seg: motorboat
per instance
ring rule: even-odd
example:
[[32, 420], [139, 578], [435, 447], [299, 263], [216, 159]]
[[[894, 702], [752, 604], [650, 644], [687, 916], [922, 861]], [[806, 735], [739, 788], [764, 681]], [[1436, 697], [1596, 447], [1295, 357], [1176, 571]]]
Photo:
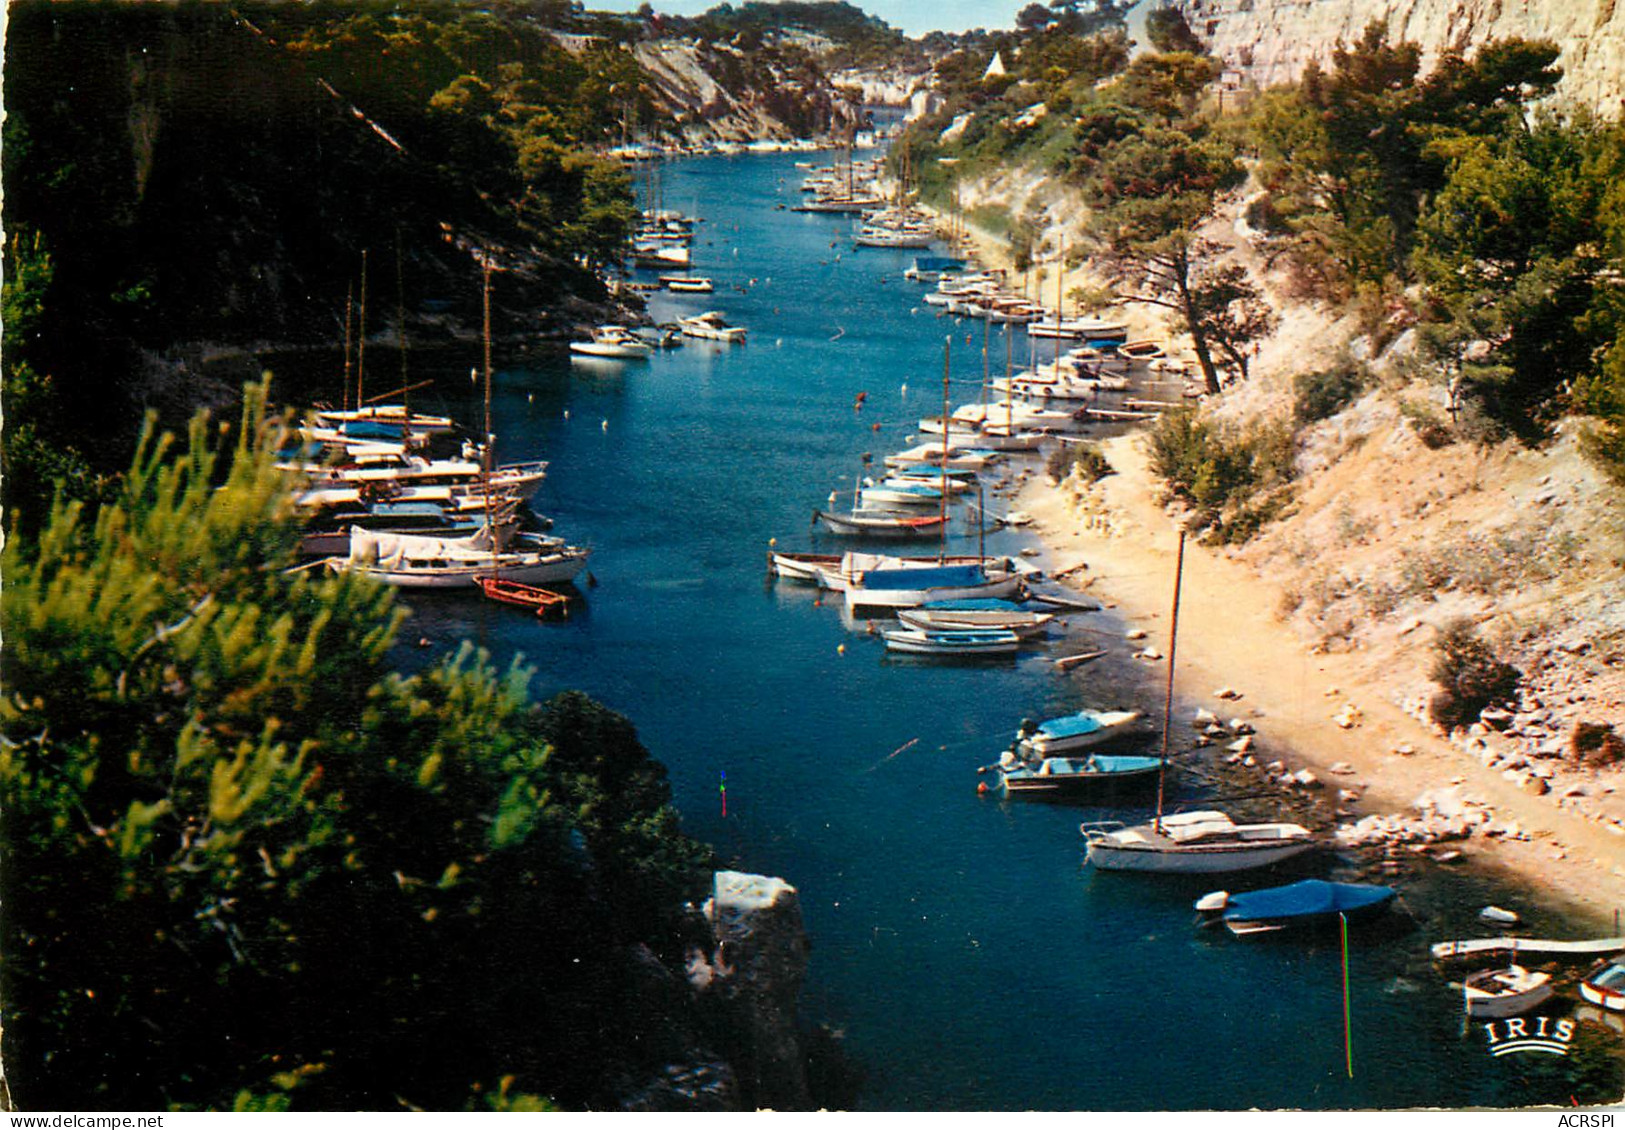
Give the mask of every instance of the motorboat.
[[720, 311], [708, 311], [703, 313], [679, 319], [677, 325], [683, 335], [699, 339], [712, 340], [734, 343], [744, 343], [748, 334], [744, 327], [729, 325]]
[[619, 359], [645, 359], [651, 354], [653, 347], [624, 326], [616, 325], [603, 325], [594, 329], [589, 340], [584, 342], [570, 342], [569, 349], [572, 354], [591, 357]]
[[917, 515], [895, 510], [858, 507], [846, 512], [813, 511], [813, 523], [821, 523], [832, 533], [851, 536], [895, 537], [940, 537], [948, 519], [940, 515]]
[[1078, 757], [1047, 757], [1035, 761], [1024, 759], [1013, 751], [1006, 751], [997, 767], [1001, 786], [1009, 795], [1034, 795], [1045, 796], [1076, 795], [1132, 785], [1144, 785], [1154, 780], [1162, 768], [1162, 758], [1153, 756], [1095, 754]]
[[1016, 735], [1017, 746], [1040, 758], [1090, 748], [1121, 736], [1142, 716], [1136, 711], [1100, 711], [1086, 709], [1036, 723], [1029, 721], [1024, 722]]
[[704, 277], [661, 276], [661, 282], [673, 293], [710, 293], [714, 291], [714, 285], [711, 279]]

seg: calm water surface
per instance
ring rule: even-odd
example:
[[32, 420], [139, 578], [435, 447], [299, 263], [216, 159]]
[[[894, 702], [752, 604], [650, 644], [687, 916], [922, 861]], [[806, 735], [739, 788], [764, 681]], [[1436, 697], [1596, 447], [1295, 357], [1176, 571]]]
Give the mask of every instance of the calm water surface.
[[[1084, 869], [1076, 824], [1090, 811], [977, 797], [975, 768], [994, 760], [1021, 718], [1092, 705], [1133, 704], [1160, 715], [1157, 677], [1113, 658], [1058, 677], [1048, 661], [1122, 629], [1103, 615], [1074, 617], [1073, 638], [1003, 664], [955, 667], [896, 661], [807, 589], [765, 582], [766, 545], [839, 551], [841, 542], [812, 533], [808, 515], [836, 489], [849, 490], [861, 453], [899, 450], [919, 416], [940, 410], [943, 335], [954, 333], [955, 404], [974, 398], [981, 374], [981, 327], [937, 318], [901, 273], [915, 252], [851, 249], [848, 219], [775, 210], [800, 199], [792, 154], [679, 161], [663, 173], [666, 204], [703, 215], [694, 267], [717, 281], [717, 294], [655, 298], [658, 319], [716, 307], [751, 330], [743, 348], [694, 343], [643, 363], [573, 364], [564, 356], [498, 374], [494, 412], [504, 458], [548, 457], [553, 473], [535, 503], [569, 539], [595, 547], [588, 607], [559, 624], [465, 598], [419, 598], [405, 635], [434, 644], [423, 657], [470, 638], [503, 661], [519, 652], [537, 669], [536, 694], [578, 687], [631, 717], [669, 773], [688, 831], [717, 845], [728, 865], [787, 878], [799, 888], [813, 948], [803, 1010], [838, 1029], [869, 1075], [862, 1103], [872, 1109], [1126, 1109], [1453, 1106], [1567, 1102], [1569, 1062], [1543, 1056], [1490, 1057], [1479, 1032], [1463, 1033], [1458, 998], [1425, 961], [1426, 942], [1474, 932], [1469, 915], [1489, 897], [1516, 898], [1471, 877], [1420, 877], [1405, 893], [1418, 927], [1356, 941], [1352, 959], [1353, 1079], [1346, 1074], [1339, 951], [1327, 941], [1245, 941], [1193, 928], [1192, 898], [1211, 887]], [[1009, 553], [1034, 540], [1013, 530], [990, 537], [989, 549]], [[1004, 342], [995, 329], [991, 352], [1002, 370]], [[974, 539], [960, 534], [953, 551], [974, 552]], [[475, 420], [472, 402], [449, 406]], [[727, 818], [717, 786], [726, 773]]]

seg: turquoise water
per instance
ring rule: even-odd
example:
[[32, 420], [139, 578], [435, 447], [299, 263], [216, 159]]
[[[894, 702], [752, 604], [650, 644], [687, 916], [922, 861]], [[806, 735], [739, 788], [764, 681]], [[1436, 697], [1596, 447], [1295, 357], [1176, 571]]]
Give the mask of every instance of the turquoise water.
[[[715, 308], [751, 329], [743, 348], [694, 343], [645, 363], [574, 365], [563, 355], [499, 373], [494, 412], [505, 458], [548, 457], [554, 469], [536, 503], [564, 535], [595, 548], [587, 606], [560, 624], [468, 598], [419, 598], [405, 635], [428, 657], [469, 638], [503, 660], [519, 652], [538, 669], [537, 695], [577, 686], [634, 719], [647, 746], [667, 765], [688, 831], [715, 844], [729, 866], [785, 877], [799, 888], [813, 948], [803, 1010], [845, 1033], [845, 1046], [869, 1074], [862, 1105], [872, 1109], [1139, 1109], [1515, 1105], [1568, 1101], [1570, 1062], [1542, 1056], [1489, 1057], [1482, 1034], [1463, 1031], [1457, 996], [1425, 960], [1426, 942], [1474, 933], [1469, 914], [1489, 898], [1518, 899], [1471, 875], [1423, 872], [1406, 881], [1405, 903], [1417, 926], [1356, 938], [1350, 966], [1354, 1077], [1346, 1072], [1339, 950], [1325, 939], [1245, 941], [1194, 929], [1191, 900], [1214, 885], [1092, 872], [1082, 866], [1077, 822], [1106, 812], [977, 797], [975, 768], [994, 760], [1021, 719], [1088, 706], [1132, 704], [1160, 716], [1160, 689], [1128, 661], [1110, 658], [1058, 677], [1048, 658], [1094, 646], [1088, 630], [1121, 631], [1105, 614], [1075, 617], [1074, 638], [999, 664], [952, 667], [895, 660], [807, 589], [765, 581], [768, 539], [789, 549], [842, 547], [811, 532], [808, 515], [836, 489], [849, 491], [860, 453], [901, 449], [917, 417], [940, 410], [943, 335], [954, 333], [955, 404], [974, 398], [981, 373], [981, 327], [936, 318], [901, 274], [914, 252], [851, 249], [848, 220], [774, 210], [799, 198], [793, 155], [708, 158], [666, 167], [665, 201], [704, 217], [694, 265], [719, 284], [716, 294], [656, 298], [656, 317]], [[1013, 530], [990, 536], [990, 551], [1011, 552], [1034, 540]], [[959, 534], [950, 552], [974, 551], [974, 539]], [[1001, 369], [1005, 346], [995, 330], [991, 349]], [[474, 420], [472, 402], [449, 406]], [[717, 785], [726, 773], [727, 818]], [[1179, 796], [1201, 794], [1188, 777]]]

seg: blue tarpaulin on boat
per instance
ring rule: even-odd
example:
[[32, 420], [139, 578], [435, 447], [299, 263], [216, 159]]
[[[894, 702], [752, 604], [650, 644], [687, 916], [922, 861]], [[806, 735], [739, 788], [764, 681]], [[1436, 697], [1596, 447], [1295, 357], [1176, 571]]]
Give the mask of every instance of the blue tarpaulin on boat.
[[1069, 715], [1047, 720], [1039, 724], [1038, 731], [1051, 738], [1059, 738], [1077, 736], [1094, 732], [1100, 729], [1102, 724], [1097, 714], [1088, 710]]
[[956, 271], [964, 269], [966, 265], [966, 260], [958, 258], [929, 256], [917, 257], [914, 261], [914, 268], [919, 271]]
[[1393, 888], [1379, 885], [1336, 883], [1312, 878], [1284, 886], [1230, 895], [1224, 918], [1245, 921], [1262, 921], [1346, 913], [1371, 907], [1389, 900], [1396, 894]]
[[984, 584], [988, 579], [979, 565], [964, 565], [896, 570], [875, 570], [864, 574], [861, 587], [870, 590], [918, 590], [947, 587], [966, 587]]

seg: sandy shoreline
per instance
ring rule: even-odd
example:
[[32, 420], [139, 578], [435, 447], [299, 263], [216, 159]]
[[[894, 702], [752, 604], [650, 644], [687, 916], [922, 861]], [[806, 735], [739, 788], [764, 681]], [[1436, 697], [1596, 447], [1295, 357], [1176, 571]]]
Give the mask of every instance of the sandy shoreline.
[[[1421, 793], [1454, 784], [1493, 805], [1497, 821], [1515, 821], [1531, 834], [1528, 842], [1475, 837], [1446, 845], [1500, 868], [1591, 919], [1573, 923], [1574, 932], [1611, 927], [1615, 909], [1625, 905], [1625, 870], [1618, 866], [1625, 841], [1577, 813], [1525, 792], [1389, 702], [1361, 667], [1359, 654], [1317, 654], [1274, 614], [1280, 593], [1251, 569], [1187, 540], [1177, 646], [1176, 694], [1226, 717], [1243, 716], [1257, 726], [1260, 764], [1279, 758], [1291, 769], [1312, 766], [1328, 790], [1357, 789], [1360, 800], [1338, 806], [1357, 814], [1413, 813], [1412, 804]], [[1125, 651], [1149, 644], [1166, 654], [1178, 532], [1176, 524], [1155, 501], [1156, 488], [1140, 436], [1131, 434], [1105, 441], [1102, 448], [1116, 473], [1080, 493], [1041, 474], [1031, 477], [1013, 505], [1031, 514], [1055, 573], [1077, 567], [1090, 594], [1113, 607], [1127, 627], [1146, 631], [1144, 644], [1123, 642]], [[1343, 730], [1331, 717], [1350, 702], [1360, 712], [1357, 726]], [[1219, 688], [1235, 688], [1243, 697], [1230, 703], [1213, 697]], [[1329, 769], [1341, 761], [1354, 773], [1334, 776]], [[1393, 752], [1404, 745], [1416, 751], [1407, 756]]]

